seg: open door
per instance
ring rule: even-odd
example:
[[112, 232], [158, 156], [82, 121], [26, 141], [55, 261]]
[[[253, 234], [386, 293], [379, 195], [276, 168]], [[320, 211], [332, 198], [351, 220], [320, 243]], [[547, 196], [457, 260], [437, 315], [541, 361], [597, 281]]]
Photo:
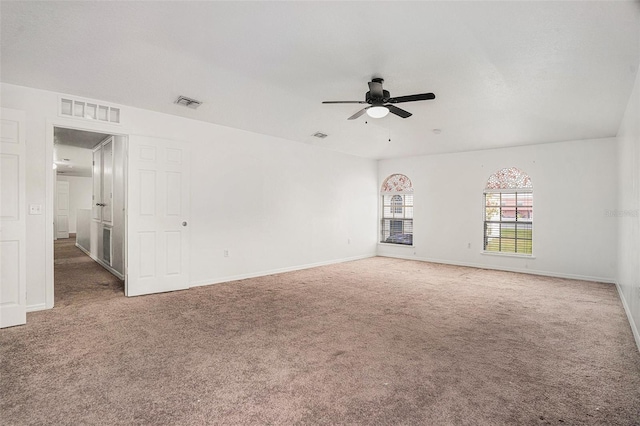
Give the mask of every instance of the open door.
[[[2, 108], [0, 119], [1, 123], [0, 132], [0, 328], [26, 324], [26, 247], [25, 152], [25, 112], [10, 109]], [[43, 214], [42, 206], [33, 206], [33, 214]]]
[[187, 144], [163, 139], [131, 135], [129, 139], [128, 157], [127, 230], [127, 259], [126, 296], [132, 296], [185, 289], [189, 287], [189, 153]]

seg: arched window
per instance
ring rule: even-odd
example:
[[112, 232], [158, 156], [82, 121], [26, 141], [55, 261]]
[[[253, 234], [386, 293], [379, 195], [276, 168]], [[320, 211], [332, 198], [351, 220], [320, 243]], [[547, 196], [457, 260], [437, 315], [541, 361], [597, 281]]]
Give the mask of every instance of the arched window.
[[382, 207], [380, 228], [381, 236], [380, 242], [385, 243], [409, 245], [413, 245], [413, 189], [411, 181], [407, 176], [400, 174], [393, 174], [385, 179], [382, 185], [381, 192]]
[[490, 176], [484, 190], [485, 205], [484, 218], [484, 252], [508, 253], [528, 255], [532, 254], [533, 189], [533, 185], [530, 178], [526, 173], [514, 167], [502, 169]]

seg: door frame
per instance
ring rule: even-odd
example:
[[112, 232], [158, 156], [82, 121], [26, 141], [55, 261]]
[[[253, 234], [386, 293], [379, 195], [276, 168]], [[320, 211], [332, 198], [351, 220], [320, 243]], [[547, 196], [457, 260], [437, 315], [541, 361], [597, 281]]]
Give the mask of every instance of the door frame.
[[46, 173], [45, 220], [46, 224], [45, 239], [46, 244], [45, 255], [45, 306], [36, 306], [26, 312], [44, 309], [50, 309], [54, 307], [54, 235], [55, 207], [54, 203], [55, 185], [55, 176], [52, 172], [54, 145], [54, 128], [58, 127], [77, 130], [102, 133], [125, 137], [123, 149], [124, 157], [124, 204], [125, 208], [124, 221], [124, 267], [125, 287], [126, 289], [127, 265], [127, 250], [128, 230], [127, 221], [128, 175], [126, 171], [128, 167], [128, 141], [130, 132], [125, 126], [89, 121], [81, 121], [77, 119], [70, 119], [59, 117], [53, 119], [48, 119], [46, 123], [46, 144], [45, 163]]

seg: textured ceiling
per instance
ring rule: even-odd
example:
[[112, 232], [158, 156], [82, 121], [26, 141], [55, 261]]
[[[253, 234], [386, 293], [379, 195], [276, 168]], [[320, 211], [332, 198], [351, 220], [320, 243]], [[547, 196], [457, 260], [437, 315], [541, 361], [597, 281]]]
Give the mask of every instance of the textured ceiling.
[[[615, 136], [638, 70], [640, 51], [640, 5], [636, 1], [545, 2], [114, 2], [1, 2], [1, 81], [45, 89], [173, 114], [293, 140], [370, 158], [384, 158]], [[322, 100], [362, 100], [370, 78], [381, 76], [392, 96], [434, 91], [438, 99], [402, 105], [414, 115], [406, 120], [392, 115], [380, 119], [345, 120], [358, 109], [359, 105], [321, 105]], [[204, 101], [197, 111], [171, 103], [180, 94]], [[330, 135], [321, 140], [310, 136], [318, 130]]]

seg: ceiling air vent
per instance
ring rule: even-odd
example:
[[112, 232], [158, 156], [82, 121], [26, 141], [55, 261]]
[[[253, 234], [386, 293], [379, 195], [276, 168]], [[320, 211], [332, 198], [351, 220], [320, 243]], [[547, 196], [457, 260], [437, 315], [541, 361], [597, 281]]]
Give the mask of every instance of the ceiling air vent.
[[320, 132], [317, 132], [312, 135], [313, 136], [322, 139], [326, 138], [328, 135], [324, 133]]
[[202, 102], [194, 99], [183, 96], [179, 96], [174, 103], [185, 106], [189, 108], [196, 109], [202, 104]]

